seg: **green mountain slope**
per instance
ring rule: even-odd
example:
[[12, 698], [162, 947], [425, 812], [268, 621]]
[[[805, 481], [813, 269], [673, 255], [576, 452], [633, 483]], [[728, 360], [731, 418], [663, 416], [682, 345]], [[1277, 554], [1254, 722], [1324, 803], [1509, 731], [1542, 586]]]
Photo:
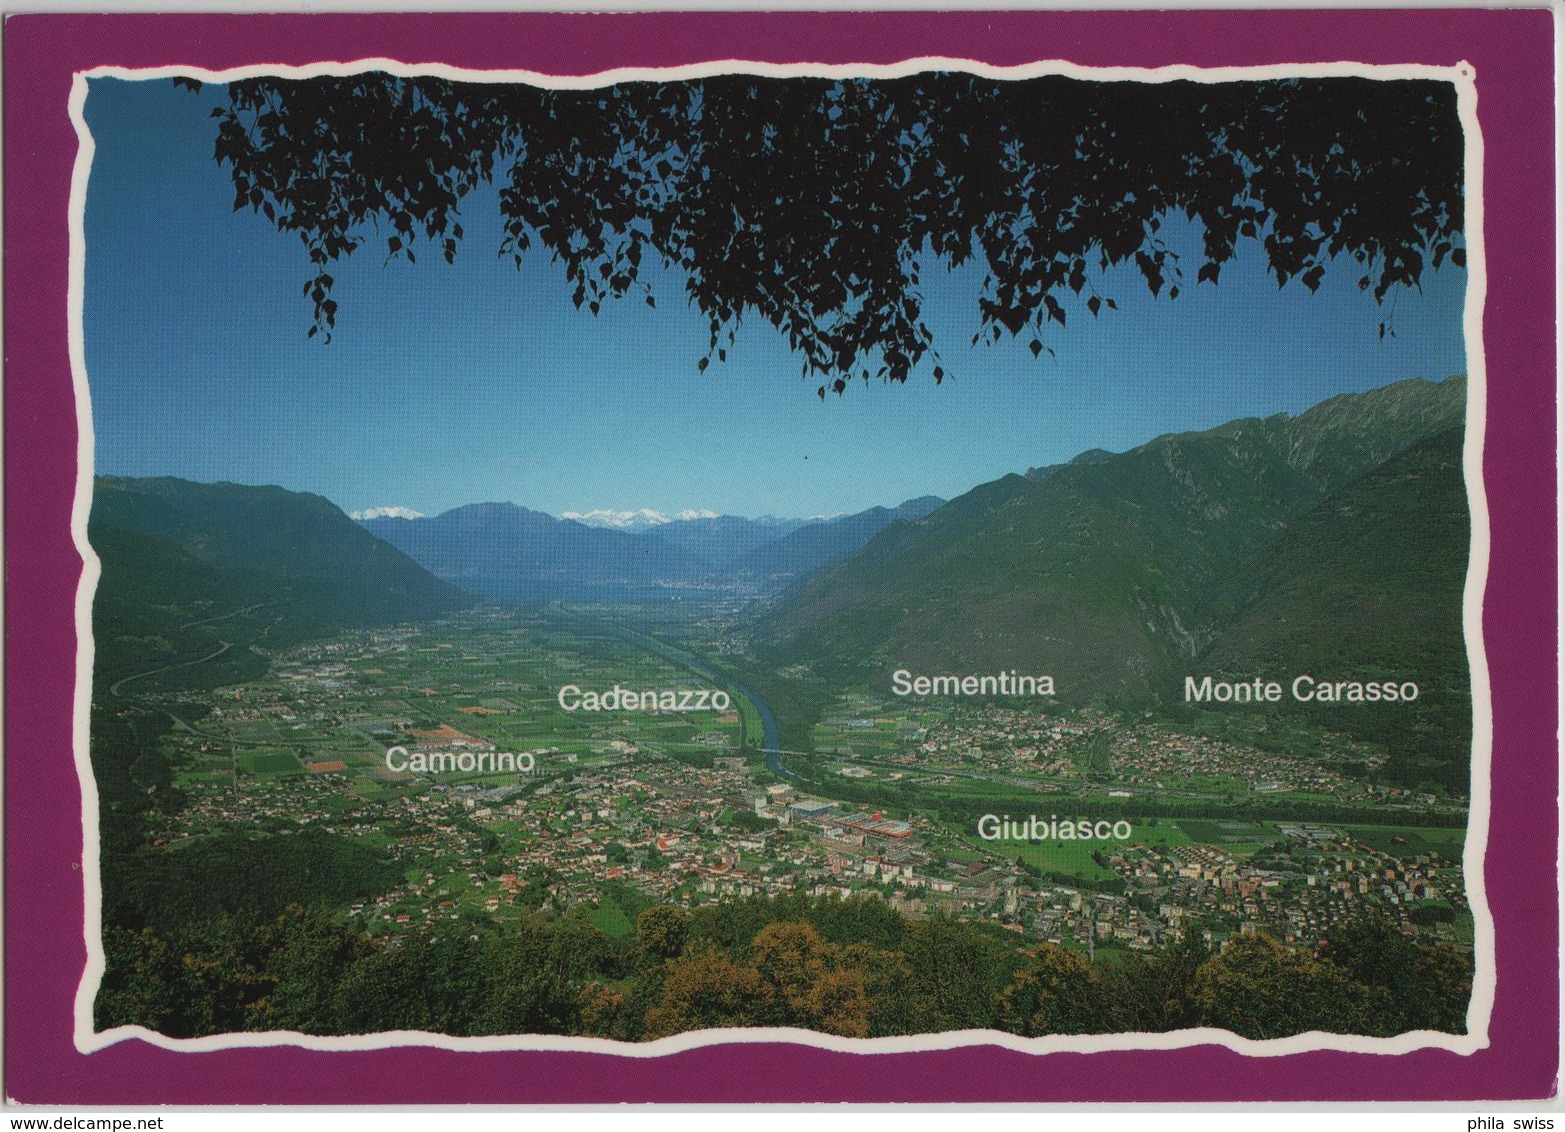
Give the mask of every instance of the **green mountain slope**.
[[1400, 766], [1392, 768], [1401, 781], [1448, 781], [1452, 767], [1459, 771], [1455, 786], [1465, 786], [1465, 758], [1471, 736], [1469, 676], [1462, 629], [1462, 594], [1467, 568], [1470, 527], [1462, 467], [1462, 432], [1450, 429], [1411, 446], [1292, 522], [1279, 537], [1242, 556], [1211, 599], [1224, 631], [1200, 660], [1203, 671], [1238, 676], [1270, 673], [1281, 680], [1308, 673], [1319, 679], [1412, 680], [1421, 686], [1417, 702], [1388, 712], [1351, 704], [1311, 706], [1310, 711], [1325, 724], [1385, 743]]
[[781, 537], [764, 544], [723, 566], [723, 574], [766, 580], [772, 584], [809, 575], [822, 567], [846, 557], [863, 546], [878, 533], [897, 521], [917, 521], [942, 506], [945, 501], [932, 495], [908, 500], [893, 508], [878, 506], [858, 513], [829, 520], [809, 522]]
[[270, 487], [194, 483], [171, 478], [137, 479], [97, 478], [88, 536], [103, 565], [93, 611], [97, 676], [111, 683], [160, 668], [160, 683], [213, 683], [254, 675], [265, 664], [249, 646], [276, 647], [348, 627], [373, 625], [440, 614], [470, 603], [470, 595], [430, 575], [401, 552], [369, 534], [324, 498]]
[[1146, 692], [1171, 665], [1201, 655], [1220, 631], [1210, 616], [1210, 589], [1239, 555], [1282, 532], [1287, 522], [1409, 444], [1461, 422], [1463, 381], [1453, 380], [1405, 382], [1367, 393], [1337, 397], [1295, 418], [1237, 421], [1203, 433], [1164, 436], [1127, 453], [1062, 464], [1033, 480], [1014, 475], [982, 485], [918, 522], [889, 528], [852, 557], [792, 593], [763, 624], [761, 636], [781, 663], [875, 670], [905, 667], [954, 673], [1009, 669], [1054, 674], [1063, 696], [1080, 700], [1095, 694]]

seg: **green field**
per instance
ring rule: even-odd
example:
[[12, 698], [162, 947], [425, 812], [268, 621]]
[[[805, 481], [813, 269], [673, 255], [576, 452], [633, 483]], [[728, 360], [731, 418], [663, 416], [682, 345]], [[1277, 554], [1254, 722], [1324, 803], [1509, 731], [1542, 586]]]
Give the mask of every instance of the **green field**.
[[740, 745], [745, 749], [758, 750], [764, 748], [764, 726], [759, 714], [754, 708], [748, 697], [740, 695], [733, 698], [741, 719], [741, 732]]
[[612, 892], [606, 892], [601, 901], [591, 914], [591, 923], [599, 930], [611, 938], [625, 938], [634, 934], [635, 928], [634, 923], [616, 901]]
[[1466, 837], [1466, 829], [1427, 827], [1379, 826], [1355, 826], [1340, 826], [1344, 833], [1376, 850], [1396, 856], [1417, 856], [1430, 851], [1436, 851], [1444, 858], [1453, 862], [1460, 860]]
[[1091, 856], [1093, 851], [1103, 851], [1102, 844], [1097, 842], [1072, 842], [1066, 841], [1041, 844], [1008, 844], [997, 851], [1026, 862], [1048, 873], [1070, 874], [1090, 880], [1110, 879], [1118, 876], [1113, 871], [1102, 867]]
[[1280, 835], [1275, 825], [1231, 820], [1181, 819], [1178, 824], [1193, 842], [1229, 848], [1239, 846], [1272, 843], [1279, 839]]
[[[1093, 851], [1109, 852], [1119, 844], [1094, 841], [1064, 841], [1035, 844], [981, 840], [970, 828], [950, 824], [949, 828], [961, 838], [964, 844], [991, 854], [998, 854], [1022, 861], [1045, 872], [1079, 877], [1086, 880], [1105, 880], [1117, 877], [1112, 870], [1099, 865], [1092, 857]], [[955, 852], [948, 854], [955, 859], [961, 859]]]
[[[1138, 819], [1133, 822], [1134, 833], [1131, 844], [1141, 843], [1151, 846], [1188, 844], [1196, 840], [1190, 833], [1185, 822], [1179, 822], [1166, 818], [1157, 819]], [[1152, 820], [1157, 820], [1157, 825], [1148, 824]]]
[[276, 776], [305, 773], [305, 769], [293, 752], [288, 750], [257, 749], [241, 751], [235, 756], [239, 769], [257, 776]]
[[[1096, 852], [1107, 855], [1134, 845], [1159, 846], [1204, 842], [1202, 838], [1192, 836], [1187, 827], [1238, 823], [1189, 823], [1160, 818], [1155, 825], [1148, 824], [1151, 819], [1140, 819], [1133, 823], [1133, 836], [1128, 842], [1100, 841], [1054, 841], [1038, 844], [981, 840], [967, 827], [949, 826], [965, 845], [991, 853], [998, 853], [1027, 863], [1047, 873], [1073, 875], [1090, 881], [1111, 879], [1118, 875], [1094, 861], [1092, 854]], [[1253, 852], [1257, 845], [1224, 846], [1242, 852]], [[958, 851], [950, 851], [946, 854], [956, 860], [968, 859]], [[1257, 827], [1243, 826], [1246, 831]]]

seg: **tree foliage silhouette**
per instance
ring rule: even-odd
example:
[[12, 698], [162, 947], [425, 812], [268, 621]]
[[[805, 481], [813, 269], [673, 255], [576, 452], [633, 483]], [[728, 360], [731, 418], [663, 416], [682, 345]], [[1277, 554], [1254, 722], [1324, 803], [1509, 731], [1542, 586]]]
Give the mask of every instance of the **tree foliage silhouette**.
[[[461, 200], [483, 182], [498, 182], [504, 229], [499, 252], [521, 266], [526, 250], [539, 245], [564, 264], [574, 303], [596, 313], [607, 300], [636, 296], [655, 306], [646, 268], [656, 262], [679, 271], [690, 301], [708, 318], [709, 346], [697, 367], [724, 360], [746, 315], [776, 326], [824, 393], [871, 374], [901, 383], [927, 361], [937, 382], [945, 375], [924, 317], [921, 271], [976, 260], [986, 266], [974, 342], [1024, 336], [1034, 356], [1045, 351], [1050, 324], [1116, 307], [1103, 272], [1133, 262], [1153, 295], [1174, 298], [1192, 280], [1216, 284], [1240, 241], [1259, 241], [1278, 286], [1295, 279], [1313, 291], [1333, 263], [1347, 264], [1376, 303], [1448, 258], [1462, 264], [1462, 139], [1450, 83], [1352, 78], [1227, 82], [1103, 82], [1057, 77], [1007, 80], [934, 72], [892, 79], [767, 78], [741, 75], [568, 90], [370, 74], [300, 80], [261, 77], [231, 83], [217, 117], [216, 159], [231, 168], [236, 209], [250, 209], [301, 240], [315, 272], [303, 288], [315, 311], [309, 333], [330, 336], [338, 314], [331, 265], [384, 239], [386, 258], [413, 261], [427, 246], [452, 261], [463, 238]], [[1164, 227], [1171, 217], [1186, 217], [1202, 231], [1199, 263], [1182, 262]]]

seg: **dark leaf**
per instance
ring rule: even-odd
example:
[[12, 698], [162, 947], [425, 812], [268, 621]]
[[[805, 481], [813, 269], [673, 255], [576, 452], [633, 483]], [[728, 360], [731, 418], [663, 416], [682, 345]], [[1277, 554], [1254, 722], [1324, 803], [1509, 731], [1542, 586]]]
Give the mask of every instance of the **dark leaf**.
[[1163, 284], [1162, 272], [1156, 261], [1150, 256], [1143, 252], [1136, 252], [1135, 259], [1138, 267], [1145, 278], [1148, 288], [1154, 296], [1158, 295]]

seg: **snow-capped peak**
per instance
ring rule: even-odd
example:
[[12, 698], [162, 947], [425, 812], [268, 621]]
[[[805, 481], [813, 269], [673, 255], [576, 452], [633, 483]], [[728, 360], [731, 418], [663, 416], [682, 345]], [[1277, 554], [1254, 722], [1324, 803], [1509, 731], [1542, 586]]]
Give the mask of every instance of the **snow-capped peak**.
[[388, 518], [415, 519], [423, 517], [423, 514], [409, 508], [400, 506], [383, 506], [350, 512], [350, 518], [360, 521], [381, 518]]
[[671, 516], [653, 509], [619, 510], [602, 508], [584, 512], [567, 511], [562, 513], [561, 518], [576, 521], [588, 526], [628, 531], [642, 531], [674, 522], [717, 517], [717, 513], [709, 510], [684, 509]]

